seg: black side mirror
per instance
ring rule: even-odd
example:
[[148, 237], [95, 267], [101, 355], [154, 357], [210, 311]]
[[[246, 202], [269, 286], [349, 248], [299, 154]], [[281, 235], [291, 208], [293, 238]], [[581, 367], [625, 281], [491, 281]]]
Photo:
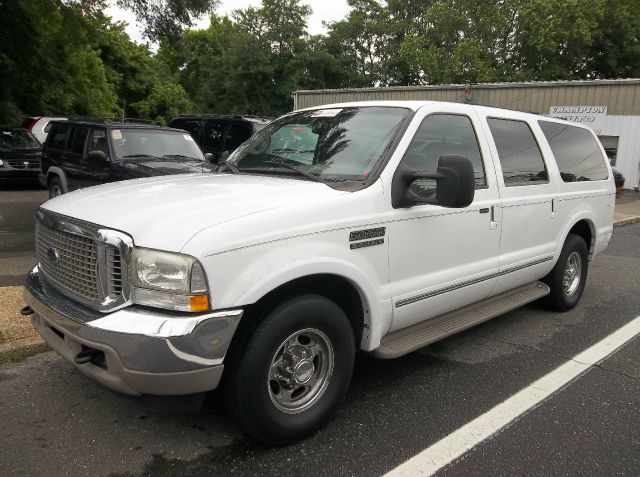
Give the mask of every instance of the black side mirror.
[[105, 152], [100, 150], [93, 150], [95, 151], [90, 151], [87, 156], [89, 160], [100, 162], [106, 162], [108, 159]]
[[212, 164], [216, 164], [217, 162], [214, 154], [210, 153], [205, 153], [204, 156], [206, 161]]
[[[392, 186], [392, 207], [397, 208], [410, 207], [416, 205], [428, 204], [451, 208], [464, 208], [472, 203], [475, 191], [475, 176], [473, 166], [470, 160], [466, 157], [458, 155], [442, 155], [439, 160], [437, 171], [433, 173], [415, 171], [401, 164], [394, 175]], [[411, 189], [411, 185], [416, 181], [423, 179], [431, 179], [437, 182], [435, 198], [422, 198]]]

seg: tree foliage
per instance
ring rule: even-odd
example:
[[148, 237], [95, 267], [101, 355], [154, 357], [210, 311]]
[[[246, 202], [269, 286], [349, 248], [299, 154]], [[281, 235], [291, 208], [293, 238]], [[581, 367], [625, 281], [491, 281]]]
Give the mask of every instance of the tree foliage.
[[[310, 36], [306, 28], [311, 9], [300, 0], [263, 0], [259, 6], [237, 10], [225, 18], [212, 13], [217, 0], [0, 0], [0, 122], [5, 122], [26, 114], [48, 114], [127, 115], [166, 121], [176, 114], [192, 111], [219, 113], [276, 115], [291, 109], [291, 92], [306, 89], [482, 82], [640, 77], [640, 11], [636, 0], [348, 0], [351, 10], [345, 19], [327, 25], [326, 34]], [[147, 38], [159, 41], [159, 50], [153, 54], [147, 45], [136, 45], [129, 39], [122, 24], [114, 23], [102, 12], [107, 5], [127, 6], [146, 27]], [[195, 17], [211, 12], [210, 26], [203, 30], [189, 29]]]

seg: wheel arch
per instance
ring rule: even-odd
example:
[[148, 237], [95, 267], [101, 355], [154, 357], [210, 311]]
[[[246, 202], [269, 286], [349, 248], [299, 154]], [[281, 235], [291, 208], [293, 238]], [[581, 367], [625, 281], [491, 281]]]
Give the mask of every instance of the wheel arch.
[[48, 167], [46, 179], [47, 183], [47, 187], [49, 186], [51, 181], [54, 177], [58, 177], [60, 180], [62, 188], [65, 193], [69, 191], [68, 184], [65, 172], [61, 168], [54, 166]]

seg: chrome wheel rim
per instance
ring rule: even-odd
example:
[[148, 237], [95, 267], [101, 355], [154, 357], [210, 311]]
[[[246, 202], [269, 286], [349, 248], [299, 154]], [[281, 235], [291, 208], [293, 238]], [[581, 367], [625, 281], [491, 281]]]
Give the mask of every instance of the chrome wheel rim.
[[574, 294], [580, 285], [582, 265], [582, 259], [580, 255], [577, 251], [573, 251], [568, 257], [563, 275], [563, 291], [565, 295], [570, 296]]
[[326, 335], [317, 329], [308, 328], [295, 332], [283, 341], [276, 351], [271, 361], [267, 383], [268, 392], [272, 402], [280, 411], [290, 414], [294, 414], [302, 412], [309, 408], [321, 398], [328, 386], [334, 367], [334, 352], [330, 341]]

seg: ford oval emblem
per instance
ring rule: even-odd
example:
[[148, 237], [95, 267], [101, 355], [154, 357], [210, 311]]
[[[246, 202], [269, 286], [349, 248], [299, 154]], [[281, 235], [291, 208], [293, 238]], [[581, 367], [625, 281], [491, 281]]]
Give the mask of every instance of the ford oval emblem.
[[58, 259], [59, 259], [59, 255], [56, 249], [52, 247], [47, 250], [46, 254], [49, 259], [52, 263], [57, 263]]

